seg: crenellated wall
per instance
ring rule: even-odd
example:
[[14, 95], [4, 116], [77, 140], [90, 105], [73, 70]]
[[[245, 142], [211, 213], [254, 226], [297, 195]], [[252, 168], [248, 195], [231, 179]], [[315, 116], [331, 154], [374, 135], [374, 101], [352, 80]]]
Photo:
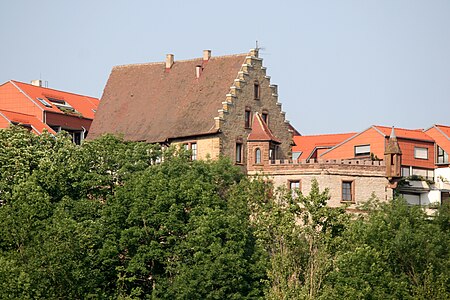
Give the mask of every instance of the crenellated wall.
[[[328, 205], [334, 207], [345, 205], [349, 205], [349, 208], [354, 208], [370, 199], [373, 195], [381, 201], [387, 201], [393, 198], [393, 191], [385, 175], [385, 166], [383, 161], [359, 160], [312, 160], [308, 162], [304, 161], [276, 160], [267, 164], [260, 164], [248, 163], [248, 175], [263, 175], [268, 177], [273, 182], [276, 187], [281, 186], [285, 186], [289, 188], [291, 182], [299, 182], [300, 190], [304, 195], [310, 192], [313, 179], [318, 180], [320, 190], [329, 189], [330, 197]], [[344, 182], [349, 183], [352, 189], [352, 201], [347, 201], [343, 200], [342, 191]]]

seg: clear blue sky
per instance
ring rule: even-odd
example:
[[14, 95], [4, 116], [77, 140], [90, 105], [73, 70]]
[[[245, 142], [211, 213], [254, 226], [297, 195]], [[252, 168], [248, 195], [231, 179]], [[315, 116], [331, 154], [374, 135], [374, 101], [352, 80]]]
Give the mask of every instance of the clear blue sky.
[[0, 83], [12, 79], [26, 82], [40, 78], [49, 82], [49, 87], [93, 96], [100, 97], [112, 67], [122, 64], [163, 61], [166, 53], [175, 53], [175, 59], [200, 57], [203, 49], [211, 49], [214, 55], [221, 55], [246, 52], [255, 46], [256, 39], [264, 49], [260, 52], [272, 82], [279, 85], [279, 98], [292, 124], [303, 134], [332, 133], [363, 130], [373, 124], [411, 128], [426, 128], [436, 123], [450, 125], [450, 0], [431, 0], [323, 1], [318, 0], [302, 1], [146, 1], [80, 0], [76, 1], [48, 0], [31, 1], [15, 0], [0, 2]]

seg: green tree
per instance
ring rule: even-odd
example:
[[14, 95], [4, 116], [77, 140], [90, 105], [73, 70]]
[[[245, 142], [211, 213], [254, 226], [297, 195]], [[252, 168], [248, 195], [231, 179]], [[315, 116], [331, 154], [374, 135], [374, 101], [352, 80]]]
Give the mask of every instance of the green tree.
[[345, 233], [345, 239], [341, 242], [340, 249], [335, 258], [334, 269], [327, 278], [327, 286], [323, 298], [328, 299], [334, 298], [359, 299], [448, 299], [450, 294], [450, 259], [449, 254], [450, 236], [445, 229], [445, 219], [444, 212], [436, 218], [429, 218], [419, 206], [408, 206], [404, 200], [397, 199], [389, 203], [380, 204], [373, 210], [354, 221]]

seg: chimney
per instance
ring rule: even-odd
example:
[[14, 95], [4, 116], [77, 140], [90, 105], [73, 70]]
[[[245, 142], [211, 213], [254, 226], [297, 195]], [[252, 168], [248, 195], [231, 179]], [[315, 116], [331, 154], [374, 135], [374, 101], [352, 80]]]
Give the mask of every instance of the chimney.
[[196, 78], [199, 78], [201, 74], [202, 70], [202, 66], [201, 65], [197, 65], [196, 68]]
[[166, 57], [166, 69], [170, 69], [174, 63], [174, 54], [167, 54]]
[[208, 61], [210, 59], [211, 55], [211, 50], [203, 50], [203, 61]]
[[31, 80], [31, 84], [35, 86], [41, 87], [43, 86], [42, 84], [42, 80], [38, 79], [39, 80]]

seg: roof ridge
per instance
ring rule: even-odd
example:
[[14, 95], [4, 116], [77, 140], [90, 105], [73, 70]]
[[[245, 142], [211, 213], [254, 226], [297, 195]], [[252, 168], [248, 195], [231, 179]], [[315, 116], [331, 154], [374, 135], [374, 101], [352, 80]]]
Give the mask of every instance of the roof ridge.
[[[417, 129], [411, 129], [399, 127], [395, 127], [395, 129], [405, 130], [410, 131], [414, 131], [423, 132], [424, 129], [419, 128]], [[391, 127], [387, 126], [379, 125], [372, 125], [375, 127], [379, 127], [388, 129], [392, 129], [392, 125]]]
[[100, 99], [92, 96], [84, 95], [76, 93], [64, 91], [52, 88], [39, 86], [32, 85], [32, 84], [19, 81], [15, 80], [9, 80], [16, 83], [24, 84], [35, 88], [40, 88], [55, 91], [63, 93], [70, 94], [78, 96], [90, 98], [97, 99], [99, 100]]
[[[160, 64], [165, 64], [165, 60], [161, 62], [152, 62], [136, 63], [119, 65], [113, 66], [113, 69], [118, 68], [123, 68], [137, 66], [155, 65]], [[220, 59], [223, 58], [234, 57], [246, 55], [250, 54], [248, 53], [241, 53], [239, 54], [233, 54], [216, 56], [212, 56], [208, 59], [211, 60]], [[190, 62], [198, 60], [203, 60], [201, 56], [196, 58], [185, 59], [179, 60], [174, 60], [174, 63], [181, 62]]]
[[323, 136], [338, 135], [344, 135], [355, 134], [358, 132], [349, 132], [347, 133], [337, 133], [321, 134], [314, 134], [308, 135], [294, 136], [297, 137], [319, 137]]

